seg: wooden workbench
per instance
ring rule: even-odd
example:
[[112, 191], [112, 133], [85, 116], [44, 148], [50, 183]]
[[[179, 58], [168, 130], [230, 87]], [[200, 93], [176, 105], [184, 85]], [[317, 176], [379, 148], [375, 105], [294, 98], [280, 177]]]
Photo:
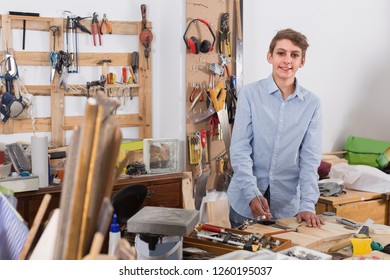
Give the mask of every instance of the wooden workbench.
[[389, 225], [389, 203], [382, 194], [369, 192], [350, 190], [346, 190], [346, 193], [336, 197], [333, 196], [329, 197], [320, 196], [320, 197], [316, 206], [316, 213], [321, 214], [324, 212], [334, 212], [336, 215], [350, 219], [363, 223], [368, 219], [370, 219], [379, 224], [385, 224]]
[[[317, 228], [311, 228], [296, 223], [295, 218], [283, 219], [287, 222], [276, 223], [285, 226], [289, 226], [297, 229], [297, 231], [280, 233], [282, 229], [271, 226], [259, 225], [252, 225], [247, 228], [246, 231], [255, 233], [268, 234], [282, 238], [289, 239], [292, 241], [292, 246], [299, 246], [325, 253], [333, 246], [339, 242], [351, 236], [355, 233], [357, 233], [356, 230], [349, 229], [340, 224], [336, 220], [337, 216], [329, 216], [319, 215], [324, 220], [326, 224], [319, 229]], [[383, 247], [390, 243], [390, 234], [375, 234], [369, 233], [372, 240], [380, 243]], [[377, 256], [384, 259], [390, 259], [390, 255], [385, 254], [378, 251], [374, 251], [368, 255], [371, 256]], [[352, 258], [352, 252], [350, 251], [340, 250], [339, 253], [345, 257], [343, 258]], [[270, 233], [275, 231], [275, 234]]]

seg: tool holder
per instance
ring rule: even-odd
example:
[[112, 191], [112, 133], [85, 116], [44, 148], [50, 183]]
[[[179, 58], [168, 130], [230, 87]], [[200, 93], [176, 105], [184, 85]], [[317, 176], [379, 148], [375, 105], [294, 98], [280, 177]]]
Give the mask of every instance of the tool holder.
[[[7, 45], [20, 66], [48, 67], [50, 63], [48, 57], [49, 52], [54, 50], [54, 43], [57, 50], [65, 49], [65, 34], [67, 19], [65, 18], [0, 15], [1, 19], [2, 46]], [[74, 84], [68, 86], [68, 92], [62, 87], [57, 87], [60, 76], [56, 73], [52, 84], [32, 85], [25, 85], [26, 89], [34, 96], [50, 96], [51, 117], [35, 117], [35, 130], [39, 132], [51, 132], [51, 142], [57, 146], [65, 146], [65, 131], [72, 130], [82, 122], [83, 117], [65, 115], [65, 96], [73, 96], [83, 98], [87, 97], [86, 85]], [[125, 86], [121, 84], [107, 85], [104, 89], [106, 93], [115, 96], [121, 95], [124, 90], [129, 97], [129, 90], [132, 97], [137, 97], [134, 102], [138, 102], [138, 112], [129, 114], [117, 114], [116, 118], [121, 127], [138, 127], [139, 138], [152, 138], [152, 77], [151, 70], [146, 67], [146, 59], [140, 54], [138, 64], [138, 71], [137, 84], [129, 84]], [[98, 53], [92, 52], [85, 52], [81, 49], [78, 50], [78, 66], [101, 67], [96, 63], [103, 57], [108, 57], [112, 59], [110, 66], [124, 67], [132, 65], [133, 54], [145, 48], [138, 39], [138, 44], [127, 52]], [[23, 29], [23, 21], [27, 22], [26, 27], [27, 37], [30, 30], [49, 32], [49, 51], [30, 51], [27, 43], [25, 51], [12, 51], [12, 34], [14, 29]], [[139, 38], [143, 25], [141, 21], [120, 21], [110, 20], [113, 35], [135, 36]], [[8, 134], [33, 132], [33, 125], [30, 119], [10, 119], [4, 124], [0, 124], [0, 134]], [[91, 31], [91, 19], [80, 19], [80, 23]], [[58, 26], [59, 31], [54, 38], [49, 26]], [[152, 51], [148, 58], [150, 66], [152, 59]], [[151, 22], [147, 21], [147, 26], [151, 29]], [[0, 54], [0, 60], [4, 56]], [[103, 36], [110, 36], [108, 33]]]

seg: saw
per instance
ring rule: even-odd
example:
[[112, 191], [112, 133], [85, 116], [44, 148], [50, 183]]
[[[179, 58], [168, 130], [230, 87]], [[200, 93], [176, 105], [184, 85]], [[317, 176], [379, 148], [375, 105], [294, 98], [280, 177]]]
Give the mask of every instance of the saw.
[[225, 105], [226, 103], [226, 90], [222, 80], [218, 82], [216, 87], [208, 90], [208, 92], [214, 108], [217, 113], [223, 136], [226, 152], [228, 156], [229, 165], [230, 167], [230, 154], [229, 150], [231, 141], [231, 130], [229, 122], [228, 113]]

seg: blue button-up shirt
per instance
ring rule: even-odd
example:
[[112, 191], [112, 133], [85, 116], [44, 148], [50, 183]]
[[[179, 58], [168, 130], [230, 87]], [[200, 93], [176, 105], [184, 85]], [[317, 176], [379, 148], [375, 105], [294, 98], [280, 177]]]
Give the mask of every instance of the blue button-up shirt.
[[294, 93], [284, 101], [280, 92], [271, 75], [266, 79], [258, 81], [243, 87], [239, 94], [230, 150], [232, 167], [234, 174], [227, 192], [231, 207], [239, 214], [249, 218], [253, 218], [249, 204], [256, 194], [264, 194], [268, 186], [270, 187], [270, 209], [274, 218], [280, 218], [291, 217], [302, 211], [308, 211], [315, 212], [315, 208], [319, 195], [317, 171], [321, 160], [322, 148], [322, 117], [320, 101], [317, 96], [300, 86], [296, 80], [296, 88]]

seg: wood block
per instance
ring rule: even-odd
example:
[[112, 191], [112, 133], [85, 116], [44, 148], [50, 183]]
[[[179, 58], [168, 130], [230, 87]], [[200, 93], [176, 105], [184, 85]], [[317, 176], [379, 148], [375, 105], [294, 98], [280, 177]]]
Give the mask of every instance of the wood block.
[[226, 200], [217, 200], [215, 201], [211, 201], [206, 203], [206, 209], [208, 216], [208, 223], [211, 224], [222, 227], [228, 228], [232, 227], [231, 226], [229, 219], [229, 208], [228, 201]]

